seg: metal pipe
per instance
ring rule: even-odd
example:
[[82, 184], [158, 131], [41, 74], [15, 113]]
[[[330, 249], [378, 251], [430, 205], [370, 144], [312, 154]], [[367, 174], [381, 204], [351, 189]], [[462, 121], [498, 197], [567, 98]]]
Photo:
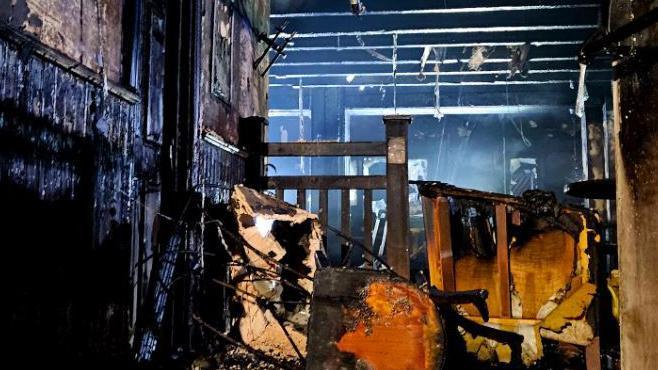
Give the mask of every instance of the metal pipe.
[[[301, 62], [279, 63], [274, 67], [283, 67], [324, 66], [331, 66], [366, 65], [389, 65], [393, 62], [385, 61], [365, 61], [362, 60], [358, 61], [341, 61], [319, 62]], [[546, 58], [534, 58], [528, 61], [530, 63], [568, 61], [577, 61], [577, 57], [548, 57]], [[484, 60], [483, 64], [502, 63], [508, 63], [512, 60], [509, 58], [492, 58]], [[463, 59], [446, 59], [438, 63], [441, 64], [459, 64], [469, 59], [465, 58]], [[421, 61], [417, 60], [398, 60], [397, 65], [419, 65]], [[428, 61], [427, 64], [436, 64], [436, 61]]]
[[[453, 86], [457, 87], [462, 86], [495, 86], [518, 85], [533, 85], [556, 84], [568, 84], [573, 83], [573, 80], [547, 80], [545, 81], [502, 81], [486, 82], [482, 81], [466, 82], [440, 82], [438, 86]], [[382, 84], [353, 84], [355, 85], [345, 84], [305, 85], [305, 88], [362, 88], [360, 87], [370, 88], [393, 87], [393, 84], [389, 83]], [[436, 83], [433, 82], [429, 83], [417, 83], [397, 84], [398, 87], [434, 87]], [[289, 87], [293, 89], [299, 87], [295, 84], [270, 84], [270, 87]], [[609, 83], [609, 80], [594, 80], [588, 83], [606, 82]]]
[[[393, 74], [390, 72], [369, 72], [365, 73], [335, 73], [311, 74], [269, 75], [272, 79], [288, 79], [311, 78], [320, 78], [343, 77], [351, 76], [362, 77], [387, 77]], [[511, 73], [507, 69], [505, 70], [453, 71], [439, 72], [443, 76], [479, 75], [497, 75]], [[579, 73], [579, 69], [547, 69], [545, 70], [529, 70], [527, 74], [571, 73]], [[417, 76], [418, 72], [397, 72], [396, 76]], [[609, 70], [598, 69], [589, 71], [590, 73], [603, 72], [609, 72]], [[436, 72], [426, 72], [425, 76], [435, 76], [440, 74]]]
[[[482, 46], [494, 47], [501, 46], [520, 46], [527, 43], [519, 40], [513, 42], [481, 42], [459, 43], [446, 43], [424, 44], [404, 44], [398, 45], [398, 49], [424, 49], [425, 47], [440, 48], [458, 48]], [[329, 45], [327, 46], [305, 46], [297, 47], [293, 46], [286, 48], [286, 52], [295, 51], [323, 51], [334, 50], [338, 51], [359, 50], [372, 50], [393, 49], [393, 45], [370, 45], [338, 46]], [[538, 47], [545, 46], [581, 45], [583, 40], [566, 40], [564, 41], [538, 41], [530, 42], [530, 45]]]
[[[458, 8], [447, 8], [396, 10], [366, 11], [363, 16], [379, 16], [402, 15], [426, 15], [449, 14], [462, 14], [479, 13], [496, 12], [519, 11], [554, 10], [567, 9], [592, 8], [598, 8], [600, 4], [570, 4], [566, 5], [541, 5], [519, 6], [474, 7]], [[353, 16], [352, 12], [307, 12], [305, 13], [279, 13], [271, 14], [270, 18], [293, 18], [316, 17], [332, 17]]]
[[[332, 32], [302, 33], [295, 34], [296, 39], [308, 38], [331, 37], [364, 36], [405, 35], [447, 34], [478, 33], [501, 33], [512, 32], [535, 31], [554, 31], [567, 30], [594, 29], [598, 28], [598, 24], [584, 24], [580, 25], [551, 25], [529, 26], [507, 26], [485, 27], [465, 27], [443, 28], [415, 29], [382, 30], [362, 31]], [[287, 33], [285, 37], [291, 37]]]

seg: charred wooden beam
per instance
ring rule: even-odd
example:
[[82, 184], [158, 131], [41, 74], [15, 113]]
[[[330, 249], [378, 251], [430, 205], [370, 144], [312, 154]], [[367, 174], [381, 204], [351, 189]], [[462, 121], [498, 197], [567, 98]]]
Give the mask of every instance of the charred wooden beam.
[[521, 203], [521, 199], [510, 195], [487, 192], [476, 190], [459, 188], [449, 184], [438, 182], [416, 181], [410, 182], [419, 186], [419, 191], [422, 196], [431, 198], [444, 197], [452, 197], [464, 199], [481, 200], [487, 200], [496, 202], [500, 202], [511, 205], [516, 205]]
[[386, 176], [321, 176], [307, 177], [285, 176], [279, 176], [277, 177], [266, 177], [264, 181], [266, 188], [275, 189], [273, 188], [296, 189], [318, 189], [322, 190], [337, 189], [385, 189], [387, 184]]
[[347, 156], [386, 156], [386, 144], [382, 142], [353, 142], [349, 143], [329, 142], [309, 142], [307, 143], [273, 143], [267, 144], [266, 149], [267, 156], [274, 157], [320, 156], [334, 156], [338, 157]]
[[[372, 239], [373, 223], [372, 200], [373, 199], [372, 190], [366, 189], [364, 192], [364, 225], [363, 223], [364, 231], [364, 238], [363, 240], [364, 248], [372, 252], [372, 247], [373, 243]], [[366, 266], [372, 267], [372, 257], [369, 253], [364, 253], [365, 260]]]

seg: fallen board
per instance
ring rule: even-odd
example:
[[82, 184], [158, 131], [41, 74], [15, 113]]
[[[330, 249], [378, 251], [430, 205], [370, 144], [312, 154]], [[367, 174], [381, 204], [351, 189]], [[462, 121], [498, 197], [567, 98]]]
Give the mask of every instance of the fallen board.
[[445, 333], [443, 323], [435, 306], [427, 295], [408, 283], [380, 272], [328, 269], [316, 273], [309, 329], [307, 369], [331, 369], [364, 368], [380, 370], [391, 369], [441, 369], [445, 356]]

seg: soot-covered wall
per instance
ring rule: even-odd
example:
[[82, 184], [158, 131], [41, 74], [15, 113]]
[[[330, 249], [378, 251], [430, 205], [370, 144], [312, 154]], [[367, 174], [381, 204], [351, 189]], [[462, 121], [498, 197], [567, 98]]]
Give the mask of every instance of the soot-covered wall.
[[63, 68], [26, 52], [15, 44], [0, 39], [0, 204], [0, 232], [6, 251], [1, 270], [11, 284], [4, 299], [10, 311], [11, 326], [6, 334], [13, 354], [18, 356], [27, 349], [42, 348], [54, 361], [75, 358], [118, 359], [127, 354], [130, 323], [130, 261], [135, 203], [131, 200], [137, 188], [134, 144], [136, 125], [140, 120], [140, 106], [107, 93], [99, 86], [86, 82]]
[[[10, 318], [10, 326], [3, 333], [13, 358], [32, 358], [32, 362], [77, 364], [89, 368], [127, 368], [135, 357], [130, 339], [140, 325], [140, 314], [148, 310], [149, 283], [160, 250], [170, 236], [165, 225], [180, 216], [175, 211], [181, 199], [190, 199], [190, 193], [201, 193], [208, 207], [228, 202], [230, 187], [244, 181], [244, 157], [202, 139], [202, 133], [212, 131], [228, 144], [238, 144], [238, 125], [241, 118], [267, 115], [267, 76], [261, 76], [268, 60], [255, 68], [253, 63], [264, 50], [256, 35], [268, 32], [269, 0], [240, 1], [233, 11], [231, 61], [219, 57], [219, 63], [226, 63], [232, 87], [226, 100], [213, 93], [211, 72], [218, 66], [211, 61], [215, 35], [216, 0], [186, 2], [101, 0], [0, 0], [0, 230], [0, 244], [7, 249], [2, 261], [4, 297]], [[188, 238], [185, 248], [202, 251], [203, 238]], [[172, 173], [191, 173], [190, 182], [176, 182]], [[34, 358], [34, 349], [39, 348], [40, 356]]]
[[15, 27], [21, 28], [24, 32], [37, 38], [41, 43], [58, 50], [70, 58], [99, 73], [104, 68], [109, 80], [117, 82], [121, 76], [122, 68], [122, 58], [120, 45], [122, 44], [122, 32], [123, 0], [74, 0], [70, 1], [52, 0], [0, 0], [0, 21]]

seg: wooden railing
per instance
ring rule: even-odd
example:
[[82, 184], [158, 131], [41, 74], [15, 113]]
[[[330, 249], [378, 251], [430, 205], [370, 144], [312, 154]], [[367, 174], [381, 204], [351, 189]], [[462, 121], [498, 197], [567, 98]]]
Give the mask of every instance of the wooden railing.
[[[350, 190], [364, 190], [364, 213], [363, 217], [364, 233], [363, 245], [372, 252], [372, 239], [373, 217], [372, 208], [373, 190], [382, 189], [387, 190], [387, 219], [390, 225], [386, 237], [387, 261], [393, 270], [402, 276], [409, 277], [408, 235], [409, 231], [408, 176], [408, 127], [411, 122], [411, 116], [385, 116], [384, 121], [386, 132], [386, 142], [352, 142], [346, 143], [330, 142], [278, 143], [264, 143], [264, 122], [252, 121], [243, 122], [243, 130], [249, 140], [242, 142], [250, 155], [246, 185], [262, 190], [274, 189], [278, 198], [283, 200], [284, 190], [297, 190], [297, 205], [305, 208], [308, 190], [319, 190], [319, 217], [326, 236], [328, 222], [329, 190], [341, 190], [341, 234], [346, 237], [351, 237]], [[386, 157], [386, 176], [288, 176], [264, 177], [265, 157], [303, 157], [305, 156], [336, 157], [359, 156], [375, 156]], [[366, 263], [372, 263], [370, 257], [366, 255]], [[347, 253], [348, 248], [343, 248], [343, 253]], [[246, 132], [248, 124], [252, 128]]]

